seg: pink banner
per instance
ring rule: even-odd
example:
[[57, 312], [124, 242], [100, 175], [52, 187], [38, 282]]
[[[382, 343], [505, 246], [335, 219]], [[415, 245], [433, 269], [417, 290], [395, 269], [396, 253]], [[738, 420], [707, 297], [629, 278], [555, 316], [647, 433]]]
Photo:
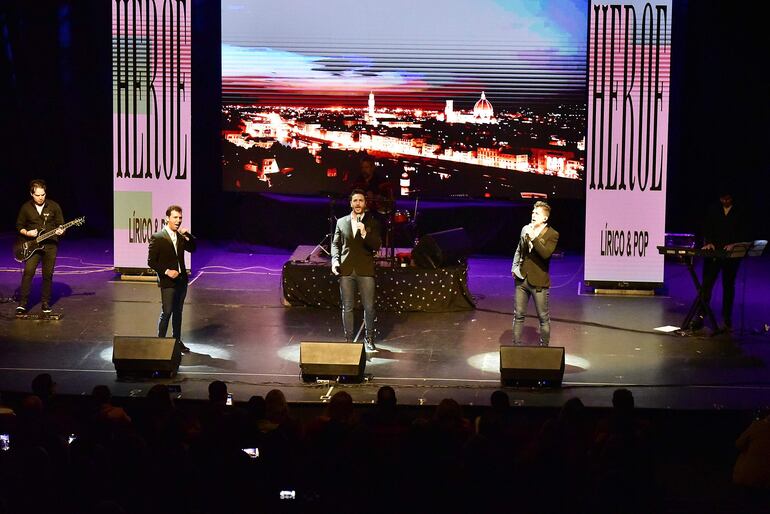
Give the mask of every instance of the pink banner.
[[[112, 21], [113, 83], [113, 170], [114, 192], [114, 266], [120, 270], [145, 269], [149, 237], [163, 227], [167, 206], [176, 205], [183, 207], [184, 226], [191, 227], [191, 165], [190, 161], [191, 125], [191, 63], [190, 4], [185, 0], [119, 0], [113, 2]], [[187, 267], [192, 266], [187, 253]]]

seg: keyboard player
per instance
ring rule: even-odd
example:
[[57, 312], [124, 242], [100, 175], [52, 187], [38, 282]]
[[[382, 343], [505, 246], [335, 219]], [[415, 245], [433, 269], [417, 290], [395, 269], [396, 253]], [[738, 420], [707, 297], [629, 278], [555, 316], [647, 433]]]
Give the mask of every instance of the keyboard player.
[[[735, 205], [732, 190], [728, 187], [721, 187], [719, 195], [719, 202], [710, 205], [705, 217], [703, 229], [704, 243], [702, 250], [722, 253], [718, 250], [724, 250], [729, 253], [735, 244], [749, 239], [747, 220], [740, 205]], [[718, 256], [710, 257], [704, 257], [703, 268], [702, 291], [704, 302], [710, 305], [713, 288], [721, 271], [722, 276], [722, 318], [724, 326], [727, 330], [732, 330], [732, 316], [735, 293], [735, 285], [738, 269], [741, 259]], [[692, 329], [700, 329], [703, 325], [704, 312], [699, 312], [693, 321]]]

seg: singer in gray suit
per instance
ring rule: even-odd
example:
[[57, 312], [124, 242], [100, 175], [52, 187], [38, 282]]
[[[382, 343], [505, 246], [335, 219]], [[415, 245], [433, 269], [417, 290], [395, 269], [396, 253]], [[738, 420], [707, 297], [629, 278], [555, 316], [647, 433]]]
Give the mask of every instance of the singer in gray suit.
[[548, 346], [550, 338], [549, 290], [551, 285], [549, 271], [550, 260], [558, 241], [559, 233], [547, 224], [551, 209], [547, 202], [537, 201], [534, 206], [531, 217], [531, 222], [523, 227], [512, 265], [512, 274], [516, 285], [514, 306], [513, 343], [520, 344], [529, 297], [533, 297], [535, 307], [540, 323], [540, 346]]
[[185, 228], [181, 227], [182, 219], [182, 208], [176, 205], [172, 205], [166, 210], [165, 227], [151, 237], [148, 254], [148, 266], [156, 272], [158, 279], [158, 285], [161, 291], [162, 308], [158, 325], [158, 337], [166, 337], [169, 321], [172, 320], [172, 335], [180, 344], [183, 353], [191, 351], [183, 342], [181, 338], [182, 312], [188, 285], [188, 276], [186, 270], [184, 256], [184, 251], [193, 252], [197, 248], [193, 235]]
[[374, 216], [366, 212], [366, 198], [364, 190], [356, 189], [350, 193], [351, 213], [337, 220], [332, 246], [332, 272], [339, 277], [343, 327], [346, 340], [352, 343], [355, 329], [354, 318], [355, 293], [358, 288], [364, 309], [365, 337], [366, 350], [370, 352], [377, 351], [374, 341], [375, 299], [375, 273], [374, 256], [381, 246], [380, 226]]

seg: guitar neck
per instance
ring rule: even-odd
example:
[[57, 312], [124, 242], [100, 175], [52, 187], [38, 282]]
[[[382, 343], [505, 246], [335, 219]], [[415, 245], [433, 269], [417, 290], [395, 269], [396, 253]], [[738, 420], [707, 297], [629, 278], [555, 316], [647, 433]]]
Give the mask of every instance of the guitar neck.
[[[34, 240], [39, 243], [47, 239], [56, 235], [55, 231], [56, 229], [47, 232], [39, 236]], [[73, 220], [66, 223], [56, 228], [66, 229], [75, 224], [78, 220]]]

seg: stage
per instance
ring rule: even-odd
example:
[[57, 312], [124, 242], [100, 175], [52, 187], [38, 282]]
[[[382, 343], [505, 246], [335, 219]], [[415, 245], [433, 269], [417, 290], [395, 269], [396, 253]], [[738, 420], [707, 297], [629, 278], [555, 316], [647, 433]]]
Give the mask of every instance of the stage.
[[[0, 351], [0, 391], [27, 391], [33, 377], [40, 372], [51, 372], [62, 394], [88, 394], [95, 384], [108, 384], [116, 396], [142, 396], [156, 382], [180, 384], [183, 398], [206, 398], [208, 383], [214, 379], [225, 380], [238, 401], [280, 387], [291, 402], [318, 402], [332, 387], [348, 389], [356, 402], [373, 402], [378, 386], [389, 384], [397, 389], [400, 404], [435, 404], [449, 396], [466, 405], [488, 405], [490, 393], [499, 387], [499, 345], [511, 343], [512, 285], [509, 256], [469, 258], [466, 284], [477, 309], [452, 312], [411, 312], [389, 309], [379, 311], [379, 350], [366, 365], [367, 382], [355, 385], [305, 384], [299, 378], [299, 341], [339, 341], [343, 334], [338, 309], [286, 306], [282, 289], [282, 270], [294, 252], [231, 242], [202, 242], [193, 259], [193, 273], [184, 312], [183, 339], [193, 352], [183, 356], [177, 378], [142, 382], [117, 382], [111, 358], [114, 335], [153, 336], [160, 307], [159, 292], [154, 282], [124, 281], [112, 269], [112, 241], [68, 239], [62, 243], [54, 283], [54, 312], [62, 315], [60, 320], [15, 319], [12, 297], [18, 290], [21, 267], [5, 254], [0, 261]], [[653, 297], [593, 296], [581, 288], [583, 256], [566, 254], [552, 259], [552, 346], [566, 347], [566, 369], [562, 389], [508, 389], [512, 401], [519, 406], [558, 406], [571, 396], [579, 396], [587, 406], [608, 406], [613, 388], [632, 388], [639, 407], [669, 409], [752, 409], [766, 406], [769, 393], [770, 338], [764, 327], [770, 320], [770, 268], [767, 256], [744, 261], [738, 276], [733, 332], [709, 336], [707, 330], [687, 338], [655, 331], [656, 327], [680, 324], [694, 296], [693, 286], [684, 265], [666, 261], [665, 276], [666, 290]], [[531, 305], [524, 336], [533, 345], [537, 340], [535, 311]], [[32, 314], [39, 313], [39, 274], [33, 287]], [[715, 287], [713, 309], [719, 314], [721, 287]], [[6, 235], [0, 242], [10, 249], [12, 236]]]

